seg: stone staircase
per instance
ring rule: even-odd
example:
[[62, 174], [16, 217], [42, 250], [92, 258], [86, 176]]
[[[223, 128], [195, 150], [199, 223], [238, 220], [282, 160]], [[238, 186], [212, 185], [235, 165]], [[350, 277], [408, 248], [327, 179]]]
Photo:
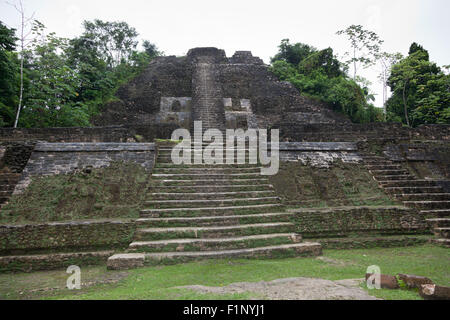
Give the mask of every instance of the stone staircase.
[[7, 203], [14, 190], [15, 187], [19, 180], [22, 174], [18, 173], [7, 172], [3, 170], [0, 170], [0, 209]]
[[160, 144], [158, 150], [158, 155], [152, 178], [152, 186], [149, 191], [148, 198], [141, 212], [141, 217], [136, 222], [138, 226], [135, 236], [126, 253], [116, 254], [108, 259], [108, 269], [126, 269], [148, 265], [169, 264], [211, 258], [232, 258], [314, 256], [321, 254], [321, 245], [317, 243], [303, 243], [300, 235], [295, 232], [297, 227], [290, 220], [295, 213], [287, 212], [276, 195], [267, 178], [260, 175], [260, 167], [256, 165], [178, 165], [172, 164], [171, 157], [172, 145]]
[[385, 191], [396, 199], [403, 202], [406, 207], [415, 208], [423, 215], [435, 234], [436, 238], [434, 242], [450, 247], [450, 193], [446, 193], [440, 185], [435, 180], [421, 180], [412, 175], [399, 164], [392, 161], [382, 156], [378, 156], [371, 154], [367, 154], [363, 156], [364, 163], [375, 179]]
[[217, 78], [217, 72], [215, 63], [212, 61], [211, 57], [206, 56], [204, 57], [199, 57], [196, 64], [194, 66], [193, 83], [192, 87], [194, 88], [193, 93], [193, 121], [202, 121], [203, 128], [203, 132], [209, 129], [218, 129], [224, 132], [225, 130], [225, 115], [223, 103], [223, 96], [220, 84]]

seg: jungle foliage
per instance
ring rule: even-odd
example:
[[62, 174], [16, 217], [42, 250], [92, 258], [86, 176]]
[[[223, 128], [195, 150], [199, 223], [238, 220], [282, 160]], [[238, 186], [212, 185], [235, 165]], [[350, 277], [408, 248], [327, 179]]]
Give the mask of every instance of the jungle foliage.
[[56, 127], [91, 126], [90, 119], [101, 111], [102, 106], [112, 99], [118, 87], [141, 72], [148, 64], [152, 58], [161, 54], [155, 45], [148, 41], [144, 41], [142, 51], [138, 50], [137, 31], [125, 22], [109, 22], [95, 20], [83, 22], [84, 31], [81, 36], [71, 39], [62, 38], [53, 33], [48, 33], [44, 25], [38, 21], [34, 21], [31, 29], [32, 33], [30, 44], [25, 50], [18, 52], [16, 48], [16, 30], [9, 28], [0, 22], [0, 126], [13, 126], [17, 111], [20, 92], [20, 56], [24, 57], [23, 75], [24, 81], [23, 100], [18, 127]]

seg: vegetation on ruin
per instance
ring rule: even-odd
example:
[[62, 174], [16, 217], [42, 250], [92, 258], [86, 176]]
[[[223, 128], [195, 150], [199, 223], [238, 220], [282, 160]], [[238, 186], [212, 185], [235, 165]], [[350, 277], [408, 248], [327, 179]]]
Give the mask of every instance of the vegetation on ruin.
[[[119, 86], [143, 71], [152, 58], [161, 54], [153, 43], [146, 41], [142, 42], [143, 51], [137, 50], [137, 31], [125, 22], [105, 22], [100, 20], [84, 21], [84, 31], [82, 35], [72, 39], [60, 38], [54, 33], [49, 33], [41, 22], [35, 20], [30, 27], [32, 32], [27, 40], [28, 46], [22, 50], [16, 47], [16, 30], [8, 28], [0, 21], [0, 126], [13, 126], [20, 103], [21, 107], [18, 127], [57, 127], [90, 126], [91, 117], [101, 112], [101, 107], [110, 101], [116, 99], [114, 95]], [[23, 99], [21, 100], [20, 80], [22, 56], [23, 58]]]
[[[254, 282], [296, 277], [320, 278], [329, 280], [360, 279], [364, 278], [368, 265], [379, 265], [382, 273], [394, 275], [404, 273], [419, 275], [431, 278], [437, 285], [450, 285], [448, 272], [450, 257], [448, 249], [429, 245], [401, 248], [383, 248], [348, 250], [325, 250], [322, 258], [298, 258], [263, 260], [214, 260], [167, 266], [146, 268], [128, 271], [107, 271], [105, 267], [82, 267], [82, 283], [90, 282], [95, 284], [78, 291], [70, 291], [64, 288], [68, 276], [64, 270], [39, 272], [28, 274], [0, 274], [0, 297], [4, 299], [179, 299], [245, 299], [256, 298], [251, 292], [231, 295], [202, 294], [186, 289], [176, 289], [175, 287], [191, 285], [224, 286], [238, 282]], [[383, 289], [367, 291], [371, 295], [384, 299], [420, 300], [418, 293], [413, 290], [391, 290]], [[105, 284], [101, 283], [110, 280], [116, 283]]]
[[[429, 52], [415, 42], [411, 45], [408, 56], [404, 58], [400, 53], [390, 53], [381, 51], [383, 42], [375, 33], [365, 29], [361, 26], [353, 25], [344, 30], [338, 31], [338, 35], [346, 36], [350, 43], [350, 51], [344, 56], [348, 59], [342, 62], [336, 57], [332, 48], [320, 50], [307, 44], [299, 43], [291, 44], [288, 39], [282, 40], [278, 52], [272, 59], [271, 71], [281, 79], [290, 82], [304, 95], [315, 98], [328, 104], [336, 111], [349, 116], [352, 121], [358, 123], [385, 121], [400, 122], [409, 126], [417, 126], [423, 124], [450, 124], [450, 77], [448, 66], [439, 67], [429, 60]], [[381, 66], [382, 71], [378, 77], [383, 84], [383, 101], [386, 113], [372, 104], [375, 93], [371, 92], [369, 88], [370, 82], [358, 75], [358, 71], [363, 68], [368, 68], [375, 65]], [[388, 86], [393, 94], [388, 99], [387, 90]], [[351, 68], [352, 76], [347, 73]]]
[[399, 204], [394, 201], [380, 189], [370, 174], [362, 165], [354, 164], [347, 164], [340, 162], [335, 162], [331, 168], [315, 168], [296, 162], [280, 163], [280, 169], [277, 175], [270, 177], [271, 184], [273, 184], [277, 194], [281, 197], [284, 204], [295, 207], [324, 207], [347, 206], [368, 206], [391, 205]]
[[[117, 89], [143, 71], [152, 58], [162, 54], [155, 45], [146, 40], [142, 44], [143, 50], [138, 50], [137, 31], [125, 22], [109, 22], [96, 20], [83, 22], [84, 33], [73, 39], [60, 38], [54, 33], [49, 33], [41, 22], [33, 21], [29, 26], [31, 33], [27, 39], [18, 39], [19, 31], [9, 28], [0, 21], [0, 127], [13, 126], [20, 106], [19, 127], [57, 127], [90, 126], [92, 118], [102, 112], [102, 106], [114, 100]], [[382, 52], [383, 41], [374, 33], [358, 25], [353, 25], [344, 30], [338, 31], [338, 35], [345, 36], [349, 42], [349, 51], [340, 62], [332, 48], [320, 50], [307, 44], [299, 43], [291, 44], [288, 39], [282, 40], [278, 51], [272, 59], [271, 70], [282, 80], [291, 82], [304, 95], [328, 103], [333, 110], [349, 116], [353, 122], [360, 123], [383, 121], [394, 121], [413, 126], [423, 124], [450, 123], [450, 76], [447, 65], [441, 68], [429, 60], [429, 52], [414, 42], [407, 57], [403, 58], [401, 54]], [[373, 105], [375, 93], [369, 90], [370, 83], [359, 75], [359, 70], [375, 66], [382, 66], [380, 78], [383, 84], [383, 100], [387, 113]], [[388, 99], [387, 90], [388, 86], [393, 95]]]
[[114, 163], [108, 168], [94, 169], [90, 173], [82, 172], [76, 172], [69, 174], [34, 178], [30, 185], [23, 194], [12, 196], [8, 204], [0, 211], [0, 223], [12, 223], [16, 224], [27, 223], [36, 223], [56, 221], [70, 221], [88, 219], [138, 218], [139, 214], [139, 205], [145, 198], [148, 182], [148, 174], [143, 167], [136, 164], [126, 163]]
[[388, 120], [402, 122], [412, 126], [423, 124], [435, 123], [446, 124], [450, 124], [450, 81], [449, 66], [439, 67], [435, 63], [430, 61], [428, 51], [418, 44], [413, 43], [410, 48], [408, 56], [400, 61], [392, 67], [391, 74], [388, 80], [388, 84], [393, 94], [387, 102]]

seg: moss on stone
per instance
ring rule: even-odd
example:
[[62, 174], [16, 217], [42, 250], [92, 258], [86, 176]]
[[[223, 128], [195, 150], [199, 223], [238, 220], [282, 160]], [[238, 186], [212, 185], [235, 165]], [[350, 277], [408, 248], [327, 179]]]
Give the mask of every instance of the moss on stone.
[[70, 221], [88, 219], [121, 218], [133, 218], [138, 217], [140, 204], [145, 198], [150, 174], [142, 167], [136, 164], [116, 162], [107, 168], [93, 169], [90, 173], [80, 172], [69, 174], [34, 178], [23, 194], [13, 196], [5, 207], [0, 212], [0, 223], [35, 223], [57, 221]]

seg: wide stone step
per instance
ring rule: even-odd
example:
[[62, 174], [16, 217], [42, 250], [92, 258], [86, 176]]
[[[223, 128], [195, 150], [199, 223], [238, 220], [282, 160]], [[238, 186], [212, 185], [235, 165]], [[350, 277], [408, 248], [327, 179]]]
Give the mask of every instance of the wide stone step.
[[187, 217], [210, 216], [239, 215], [251, 214], [256, 213], [268, 213], [276, 211], [282, 211], [284, 205], [278, 204], [266, 204], [262, 205], [256, 205], [234, 206], [227, 207], [207, 208], [199, 207], [201, 208], [184, 208], [162, 209], [148, 209], [140, 211], [140, 216], [144, 218], [147, 217], [151, 218], [166, 217]]
[[409, 173], [407, 170], [401, 169], [399, 170], [370, 170], [371, 174], [375, 176], [375, 177], [392, 176], [398, 176], [409, 175]]
[[361, 155], [361, 158], [364, 160], [387, 160], [386, 158], [382, 156], [370, 155]]
[[295, 213], [283, 212], [281, 213], [268, 213], [244, 215], [218, 216], [191, 217], [171, 218], [145, 218], [137, 219], [136, 222], [139, 227], [181, 227], [204, 226], [227, 226], [243, 224], [269, 223], [276, 222], [290, 222]]
[[412, 207], [421, 210], [445, 209], [450, 209], [450, 201], [405, 201], [403, 202], [405, 206]]
[[436, 182], [432, 180], [420, 180], [412, 179], [410, 180], [397, 180], [383, 181], [379, 181], [379, 182], [381, 186], [386, 188], [393, 187], [432, 187], [436, 186]]
[[215, 173], [205, 173], [195, 174], [191, 173], [187, 174], [152, 174], [152, 179], [157, 180], [161, 179], [182, 180], [208, 180], [206, 179], [216, 180], [229, 178], [234, 179], [252, 179], [256, 178], [261, 177], [261, 173], [260, 172], [256, 173], [219, 173], [221, 174]]
[[441, 187], [437, 186], [435, 187], [394, 187], [384, 188], [387, 193], [390, 194], [408, 194], [437, 193], [442, 193], [443, 189]]
[[267, 191], [251, 191], [229, 192], [205, 192], [175, 193], [170, 193], [166, 192], [162, 193], [150, 193], [148, 197], [152, 200], [205, 200], [218, 199], [241, 198], [254, 198], [268, 196], [274, 196], [275, 194], [273, 190], [269, 190]]
[[194, 174], [207, 174], [205, 173], [212, 174], [235, 174], [256, 173], [260, 174], [262, 167], [236, 168], [213, 168], [215, 167], [209, 168], [178, 168], [174, 167], [172, 168], [156, 168], [153, 170], [153, 174], [183, 174], [187, 175]]
[[145, 208], [176, 208], [207, 207], [223, 207], [233, 205], [237, 206], [241, 205], [254, 204], [267, 204], [278, 203], [280, 199], [277, 197], [264, 197], [260, 198], [245, 198], [225, 199], [203, 200], [154, 200], [145, 202]]
[[62, 253], [57, 253], [34, 255], [6, 256], [0, 256], [0, 272], [29, 272], [65, 268], [75, 264], [81, 266], [104, 264], [107, 260], [115, 251], [96, 251], [94, 252], [84, 252]]
[[155, 165], [155, 169], [176, 168], [190, 168], [194, 169], [215, 168], [231, 169], [240, 168], [238, 169], [247, 168], [260, 168], [260, 166], [259, 165], [251, 164], [225, 164], [227, 163], [221, 164], [195, 164], [193, 163], [189, 165], [181, 165], [170, 163], [156, 163]]
[[274, 191], [273, 186], [269, 184], [256, 184], [254, 185], [195, 185], [173, 186], [167, 186], [151, 187], [150, 190], [155, 191], [171, 193], [189, 193], [228, 192], [241, 192], [264, 191]]
[[176, 186], [190, 186], [195, 185], [199, 186], [206, 185], [211, 185], [230, 186], [254, 184], [254, 185], [261, 184], [267, 184], [269, 180], [266, 178], [257, 178], [253, 179], [201, 179], [179, 180], [174, 179], [154, 180], [153, 183], [153, 187]]
[[433, 228], [446, 228], [450, 227], [450, 218], [434, 218], [432, 219], [426, 219], [427, 223]]
[[443, 201], [450, 200], [450, 193], [421, 193], [417, 194], [398, 194], [394, 195], [395, 198], [402, 201]]
[[293, 223], [280, 222], [278, 223], [266, 223], [226, 226], [198, 227], [187, 227], [165, 228], [156, 228], [138, 229], [135, 234], [135, 240], [157, 240], [189, 238], [219, 238], [233, 236], [241, 236], [262, 234], [294, 232], [295, 226]]
[[10, 191], [12, 192], [14, 190], [15, 186], [14, 184], [0, 184], [0, 191]]
[[276, 233], [274, 234], [253, 235], [251, 236], [235, 237], [208, 239], [175, 239], [169, 240], [147, 241], [134, 242], [130, 244], [128, 251], [131, 252], [185, 252], [208, 251], [239, 249], [243, 249], [297, 243], [301, 243], [302, 239], [300, 235], [293, 233]]
[[414, 176], [406, 174], [402, 175], [380, 175], [375, 176], [375, 178], [379, 183], [383, 183], [387, 181], [412, 181], [416, 178]]
[[[234, 147], [228, 148], [220, 146], [210, 145], [205, 145], [207, 146], [202, 146], [202, 148], [196, 148], [195, 146], [191, 146], [191, 155], [198, 154], [204, 154], [205, 151], [211, 152], [211, 150], [216, 150], [223, 153], [224, 155], [233, 153], [247, 153], [251, 151], [254, 152], [258, 152], [258, 148], [248, 147], [240, 148], [242, 147]], [[165, 156], [169, 157], [172, 155], [173, 149], [159, 149], [158, 154], [158, 156]], [[186, 151], [186, 149], [181, 149], [176, 151], [177, 154], [183, 154], [182, 152], [190, 151], [188, 146]]]
[[391, 164], [381, 165], [378, 164], [374, 165], [366, 165], [367, 169], [372, 170], [370, 171], [375, 171], [396, 170], [403, 170], [403, 168], [399, 165]]
[[450, 239], [432, 239], [431, 242], [437, 245], [445, 247], [450, 247]]
[[[251, 162], [254, 160], [247, 157], [239, 159], [233, 158], [231, 162], [225, 158], [212, 159], [212, 162], [206, 162], [204, 158], [201, 163], [196, 163], [192, 158], [191, 161], [185, 162], [177, 165], [179, 166], [186, 166], [191, 167], [203, 165], [219, 166], [226, 165], [230, 166], [234, 165], [243, 167], [247, 165], [248, 166], [260, 166], [257, 158], [255, 162]], [[156, 163], [157, 163], [157, 167], [161, 165], [170, 164], [175, 164], [171, 158], [157, 158]]]
[[446, 228], [435, 228], [434, 227], [433, 232], [437, 238], [450, 239], [450, 228], [448, 227]]
[[151, 265], [174, 264], [198, 260], [211, 259], [242, 258], [270, 258], [293, 257], [299, 257], [318, 256], [322, 254], [322, 249], [320, 243], [297, 243], [293, 244], [243, 249], [193, 252], [179, 252], [157, 253], [137, 253], [121, 254], [115, 255], [109, 258], [107, 264], [108, 269], [113, 270], [123, 270], [143, 267], [147, 265]]
[[387, 160], [364, 160], [364, 163], [366, 166], [377, 165], [381, 166], [386, 165], [393, 165], [394, 163], [393, 161]]
[[437, 218], [450, 217], [450, 209], [440, 209], [436, 210], [424, 210], [420, 211], [421, 215], [428, 218]]
[[8, 190], [10, 191], [0, 191], [0, 197], [10, 197], [12, 193], [12, 190]]
[[20, 179], [20, 175], [18, 176], [10, 177], [4, 176], [0, 176], [0, 184], [16, 184], [19, 180]]

